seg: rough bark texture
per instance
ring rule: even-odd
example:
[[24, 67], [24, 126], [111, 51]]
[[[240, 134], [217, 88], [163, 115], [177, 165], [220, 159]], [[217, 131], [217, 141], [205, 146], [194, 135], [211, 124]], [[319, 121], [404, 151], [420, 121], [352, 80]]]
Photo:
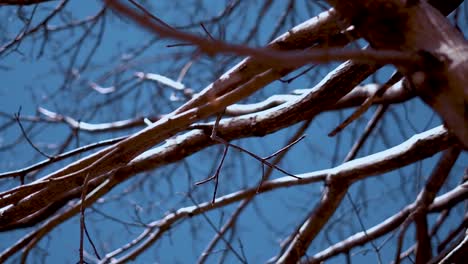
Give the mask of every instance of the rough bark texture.
[[[344, 164], [329, 169], [294, 175], [271, 180], [262, 172], [261, 184], [230, 192], [211, 201], [185, 207], [169, 212], [161, 219], [153, 220], [136, 239], [107, 254], [103, 260], [95, 263], [126, 263], [150, 247], [180, 221], [241, 201], [246, 204], [255, 196], [278, 189], [315, 183], [325, 183], [320, 199], [313, 205], [307, 204], [307, 218], [292, 229], [287, 242], [275, 259], [278, 263], [319, 263], [339, 254], [350, 253], [355, 247], [367, 244], [409, 222], [415, 222], [417, 227], [414, 248], [417, 263], [426, 263], [431, 260], [431, 240], [435, 236], [429, 232], [432, 224], [427, 217], [428, 213], [445, 210], [463, 201], [468, 195], [467, 182], [447, 193], [436, 197], [460, 151], [459, 144], [468, 149], [467, 103], [468, 99], [468, 43], [444, 16], [464, 1], [440, 0], [425, 1], [381, 0], [368, 1], [360, 0], [340, 1], [329, 0], [336, 7], [290, 29], [259, 51], [288, 52], [303, 50], [305, 56], [318, 51], [322, 54], [349, 50], [329, 48], [343, 47], [362, 37], [373, 47], [358, 55], [370, 58], [364, 62], [350, 52], [344, 59], [350, 59], [323, 78], [315, 87], [250, 105], [233, 105], [297, 69], [301, 64], [287, 64], [302, 59], [298, 57], [284, 59], [284, 64], [275, 64], [251, 54], [216, 80], [210, 79], [209, 85], [198, 94], [190, 93], [191, 99], [179, 108], [146, 123], [147, 127], [138, 132], [114, 141], [105, 148], [70, 163], [64, 163], [33, 182], [24, 182], [24, 176], [34, 171], [25, 169], [0, 174], [0, 179], [22, 177], [22, 185], [0, 192], [0, 232], [35, 226], [32, 231], [0, 253], [0, 264], [23, 251], [22, 260], [24, 264], [29, 251], [50, 232], [59, 225], [82, 211], [84, 220], [84, 208], [93, 204], [116, 187], [138, 174], [180, 161], [219, 142], [210, 136], [215, 130], [218, 137], [228, 142], [249, 137], [261, 137], [292, 126], [302, 121], [310, 122], [318, 115], [327, 111], [363, 105], [383, 87], [380, 83], [360, 86], [362, 82], [383, 65], [394, 63], [404, 78], [371, 103], [381, 104], [360, 138], [348, 154]], [[305, 257], [312, 250], [311, 245], [328, 227], [351, 186], [368, 178], [406, 166], [436, 154], [448, 148], [448, 159], [442, 158], [417, 200], [380, 224], [356, 234], [316, 254]], [[450, 133], [442, 126], [414, 136], [398, 146], [351, 161], [379, 120], [390, 104], [406, 101], [417, 95], [440, 115]], [[66, 122], [74, 131], [100, 132], [142, 126], [145, 119], [139, 117], [138, 122], [111, 122], [94, 126], [45, 110], [41, 110], [48, 122]], [[0, 52], [19, 44], [23, 37], [43, 28], [48, 35], [55, 28], [47, 23], [70, 1], [61, 1], [49, 17], [37, 26], [20, 35], [0, 48]], [[460, 261], [466, 254], [467, 238], [432, 259], [433, 260]], [[32, 0], [28, 1], [0, 0], [0, 5], [21, 5], [36, 4], [50, 0]], [[213, 46], [216, 42], [180, 31], [168, 30], [181, 36], [189, 35]], [[205, 121], [206, 117], [213, 117], [225, 110], [225, 115], [216, 123]], [[210, 55], [215, 52], [193, 42]], [[52, 156], [48, 165], [62, 160]], [[161, 180], [161, 175], [155, 173], [151, 180]], [[143, 81], [147, 77], [141, 73], [137, 82]], [[400, 55], [404, 58], [396, 62], [394, 54]], [[105, 1], [109, 6], [103, 8], [111, 11], [111, 1]], [[403, 259], [398, 248], [396, 260]], [[379, 60], [381, 53], [392, 54]], [[223, 236], [217, 233], [214, 242]]]
[[397, 65], [400, 71], [404, 73], [420, 97], [440, 115], [448, 129], [454, 133], [465, 148], [468, 148], [468, 124], [467, 120], [468, 88], [466, 84], [468, 80], [468, 43], [460, 32], [450, 24], [443, 14], [425, 1], [358, 1], [329, 1], [343, 18], [355, 26], [357, 31], [376, 49], [386, 49], [413, 52], [422, 56], [422, 62], [418, 65]]

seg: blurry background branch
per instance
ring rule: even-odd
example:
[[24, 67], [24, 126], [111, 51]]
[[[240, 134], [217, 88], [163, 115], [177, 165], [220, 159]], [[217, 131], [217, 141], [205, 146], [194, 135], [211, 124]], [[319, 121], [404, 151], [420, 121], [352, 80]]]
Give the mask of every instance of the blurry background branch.
[[[0, 1], [0, 74], [5, 84], [0, 86], [0, 239], [2, 243], [0, 262], [98, 263], [155, 262], [253, 262], [316, 263], [330, 259], [337, 262], [439, 261], [463, 249], [467, 220], [465, 167], [468, 163], [464, 145], [462, 106], [466, 106], [466, 91], [460, 90], [465, 68], [466, 1], [428, 1], [446, 17], [442, 16], [424, 1], [410, 1], [406, 7], [389, 1], [329, 1], [336, 10], [321, 1], [290, 0], [248, 1], [208, 1], [190, 0], [182, 5], [176, 1], [90, 1], [87, 5], [71, 0], [67, 1]], [[430, 37], [413, 26], [419, 22], [434, 18]], [[336, 127], [334, 138], [326, 136]], [[421, 253], [433, 249], [434, 256]], [[446, 97], [439, 90], [450, 90]]]

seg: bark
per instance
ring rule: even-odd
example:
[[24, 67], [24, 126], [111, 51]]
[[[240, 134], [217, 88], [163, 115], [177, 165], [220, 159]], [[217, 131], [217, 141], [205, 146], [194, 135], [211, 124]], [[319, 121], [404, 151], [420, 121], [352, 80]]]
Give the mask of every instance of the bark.
[[[415, 1], [404, 3], [400, 1], [373, 1], [355, 0], [353, 1], [329, 1], [336, 9], [341, 18], [356, 28], [357, 34], [362, 36], [376, 49], [412, 52], [422, 58], [420, 63], [414, 64], [402, 64], [396, 65], [399, 71], [404, 74], [418, 95], [440, 115], [449, 131], [453, 132], [464, 148], [468, 148], [468, 125], [466, 113], [468, 98], [468, 92], [466, 87], [468, 68], [468, 44], [461, 33], [454, 28], [441, 13], [425, 1]], [[321, 229], [314, 227], [327, 221], [332, 214], [327, 207], [337, 207], [340, 203], [323, 203], [323, 198], [320, 204], [315, 208], [310, 217], [301, 227], [300, 232], [279, 259], [277, 263], [294, 263], [298, 262]], [[339, 199], [340, 195], [335, 195]]]
[[468, 122], [466, 113], [468, 109], [468, 86], [468, 44], [461, 32], [451, 25], [444, 15], [424, 0], [418, 1], [368, 1], [356, 0], [354, 1], [329, 1], [336, 9], [343, 19], [355, 26], [357, 32], [367, 40], [373, 48], [377, 49], [413, 52], [421, 57], [421, 62], [416, 65], [406, 64], [396, 65], [401, 72], [405, 75], [420, 98], [437, 112], [443, 120], [446, 127], [455, 134], [465, 149], [468, 148]]

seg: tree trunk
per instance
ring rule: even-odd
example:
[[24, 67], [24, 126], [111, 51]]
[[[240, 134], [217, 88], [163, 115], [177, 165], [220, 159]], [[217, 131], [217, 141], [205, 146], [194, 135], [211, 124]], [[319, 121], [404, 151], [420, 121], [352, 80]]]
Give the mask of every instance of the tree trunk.
[[399, 71], [403, 73], [422, 100], [430, 106], [438, 113], [443, 120], [445, 125], [458, 139], [466, 150], [468, 146], [468, 124], [467, 119], [468, 105], [468, 48], [468, 44], [461, 32], [451, 25], [444, 15], [424, 0], [418, 1], [385, 0], [369, 1], [360, 0], [342, 1], [334, 1], [329, 1], [342, 17], [356, 27], [357, 31], [376, 49], [395, 50], [413, 52], [420, 55], [422, 59], [420, 65], [396, 65]]

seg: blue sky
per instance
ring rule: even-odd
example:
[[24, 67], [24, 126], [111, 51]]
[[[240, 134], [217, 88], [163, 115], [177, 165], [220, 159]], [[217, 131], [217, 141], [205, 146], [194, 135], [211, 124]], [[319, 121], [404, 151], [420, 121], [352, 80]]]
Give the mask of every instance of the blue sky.
[[[91, 37], [78, 49], [68, 48], [85, 30], [79, 29], [72, 33], [67, 31], [55, 34], [40, 57], [41, 40], [30, 37], [22, 41], [19, 51], [0, 57], [0, 112], [12, 115], [22, 107], [21, 115], [35, 115], [37, 107], [72, 116], [85, 122], [106, 122], [140, 116], [168, 113], [181, 103], [167, 101], [172, 92], [157, 88], [154, 84], [124, 85], [126, 79], [132, 80], [133, 74], [138, 71], [157, 73], [175, 79], [186, 60], [173, 60], [178, 56], [183, 57], [193, 55], [193, 47], [166, 48], [166, 44], [178, 44], [172, 40], [155, 40], [151, 33], [141, 30], [131, 22], [112, 15], [92, 29], [94, 36], [98, 35], [102, 26], [104, 35], [87, 68], [73, 77], [73, 82], [66, 82], [62, 73], [72, 61], [75, 69], [81, 67], [96, 43]], [[155, 221], [174, 209], [194, 205], [184, 195], [194, 182], [205, 178], [217, 166], [222, 146], [215, 146], [187, 158], [186, 163], [179, 163], [137, 176], [112, 190], [96, 208], [121, 220], [135, 223]], [[302, 220], [319, 198], [323, 186], [317, 184], [285, 189], [259, 196], [240, 218], [232, 244], [239, 250], [241, 244], [250, 263], [264, 262], [278, 253], [280, 240], [284, 239]], [[413, 199], [440, 155], [436, 156], [424, 162], [353, 185], [349, 192], [361, 209], [360, 216], [367, 229], [395, 213]], [[304, 140], [292, 148], [280, 166], [290, 172], [301, 173], [328, 168], [341, 162], [375, 109], [373, 107], [364, 117], [354, 123], [335, 139], [326, 136], [350, 111], [323, 113], [313, 121]], [[181, 222], [158, 242], [138, 258], [135, 263], [193, 263], [215, 233], [202, 215]], [[367, 143], [358, 155], [363, 156], [380, 151], [405, 141], [412, 135], [437, 126], [441, 122], [418, 98], [402, 105], [392, 107], [372, 140]], [[78, 259], [79, 221], [76, 217], [57, 227], [51, 235], [43, 240], [30, 258], [30, 263], [41, 263], [41, 259], [34, 257], [44, 255], [47, 263], [75, 263]], [[222, 171], [219, 194], [223, 195], [258, 181], [261, 176], [261, 164], [244, 154], [231, 150]], [[88, 227], [102, 255], [135, 238], [143, 229], [123, 225], [105, 218], [89, 209]], [[197, 1], [160, 1], [153, 3], [155, 14], [170, 25], [179, 26], [190, 24], [190, 16], [198, 19], [211, 17], [223, 9], [227, 1], [207, 1], [204, 9], [195, 8]], [[199, 91], [242, 58], [228, 59], [219, 56], [213, 58], [203, 55], [195, 64], [184, 80], [186, 86]], [[319, 235], [309, 251], [314, 253], [360, 230], [349, 203], [346, 199], [331, 221], [338, 232]], [[232, 21], [223, 21], [209, 28], [214, 36], [233, 42], [239, 41], [257, 19], [261, 1], [256, 1], [249, 9], [236, 13]], [[290, 92], [296, 89], [311, 88], [338, 63], [332, 63], [317, 68], [288, 85], [277, 81], [246, 101], [253, 102], [263, 99], [276, 92]], [[266, 156], [281, 148], [300, 125], [296, 125], [263, 138], [251, 138], [235, 142], [262, 156]], [[24, 142], [12, 148], [0, 151], [0, 172], [16, 169], [44, 159]], [[64, 125], [38, 125], [30, 131], [33, 139], [44, 152], [52, 153], [71, 131]], [[249, 43], [254, 46], [265, 45], [285, 4], [277, 0], [261, 22], [258, 38]], [[102, 5], [101, 1], [89, 1], [84, 5], [78, 1], [71, 1], [66, 10], [76, 19], [95, 14]], [[0, 9], [0, 16], [6, 21], [3, 30], [7, 39], [16, 35], [23, 26], [17, 20], [14, 6]], [[83, 133], [66, 149], [133, 132], [127, 131], [95, 135]], [[219, 227], [238, 205], [230, 205], [222, 211], [210, 212], [205, 215]], [[14, 125], [0, 132], [0, 146], [13, 142], [20, 134], [19, 127]], [[297, 24], [313, 16], [303, 1], [297, 1], [297, 15], [288, 23]], [[468, 158], [464, 152], [452, 172], [452, 179], [445, 188], [444, 192], [455, 185]], [[212, 194], [212, 183], [195, 188], [194, 197], [197, 202], [207, 202]], [[0, 250], [26, 233], [28, 229], [0, 234]], [[107, 87], [116, 83], [122, 84], [114, 94], [99, 94], [90, 88], [89, 83], [101, 81], [99, 85]], [[364, 251], [372, 247], [353, 250], [357, 262], [376, 262], [376, 253]], [[386, 263], [394, 258], [394, 237], [382, 248], [381, 257]], [[53, 1], [40, 6], [31, 24], [41, 20], [57, 2]], [[209, 259], [208, 263], [216, 263], [226, 248], [221, 242], [217, 248], [219, 252]], [[383, 82], [393, 70], [388, 67], [378, 72], [376, 79]], [[126, 90], [125, 98], [108, 105], [107, 100]], [[450, 223], [457, 224], [458, 212], [443, 226], [446, 233], [450, 228]], [[18, 183], [1, 181], [0, 187], [2, 191]], [[229, 253], [225, 263], [237, 263], [234, 255]], [[337, 257], [329, 263], [344, 263], [344, 257]], [[137, 49], [146, 43], [150, 47], [140, 54]], [[51, 166], [39, 174], [44, 175], [59, 167]], [[50, 23], [60, 25], [65, 18], [57, 18]], [[191, 32], [204, 33], [200, 27], [191, 27]], [[25, 12], [30, 15], [34, 7], [26, 7]], [[134, 187], [137, 191], [121, 196]], [[276, 171], [272, 177], [285, 176]], [[106, 79], [109, 72], [119, 72]], [[190, 167], [191, 176], [185, 168], [187, 163]], [[406, 233], [412, 236], [412, 227]], [[376, 241], [382, 244], [386, 237]], [[130, 65], [126, 71], [121, 68]], [[86, 249], [91, 252], [88, 243]]]

